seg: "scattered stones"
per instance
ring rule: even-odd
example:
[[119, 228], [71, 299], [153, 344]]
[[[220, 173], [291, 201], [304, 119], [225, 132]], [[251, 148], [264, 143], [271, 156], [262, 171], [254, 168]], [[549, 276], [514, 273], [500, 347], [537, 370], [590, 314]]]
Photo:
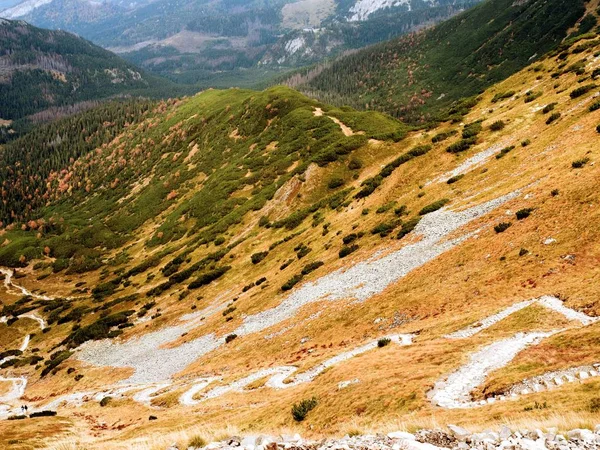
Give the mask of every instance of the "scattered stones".
[[[460, 426], [448, 425], [449, 433], [443, 430], [420, 430], [414, 434], [403, 431], [391, 432], [387, 434], [348, 436], [338, 439], [327, 439], [319, 441], [304, 440], [299, 434], [291, 435], [282, 435], [278, 440], [249, 436], [244, 438], [234, 437], [224, 441], [211, 443], [204, 447], [205, 450], [439, 450], [444, 449], [461, 450], [600, 450], [600, 425], [596, 425], [595, 432], [587, 429], [576, 429], [567, 432], [567, 438], [557, 433], [555, 429], [550, 429], [545, 433], [538, 429], [532, 430], [511, 431], [508, 427], [502, 426], [498, 432], [490, 431], [472, 433]], [[171, 446], [166, 450], [173, 450]]]

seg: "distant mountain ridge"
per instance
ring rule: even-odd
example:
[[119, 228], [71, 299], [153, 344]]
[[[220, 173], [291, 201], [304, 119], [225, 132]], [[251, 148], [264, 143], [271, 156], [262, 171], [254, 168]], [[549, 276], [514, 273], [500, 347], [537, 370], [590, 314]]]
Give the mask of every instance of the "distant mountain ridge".
[[203, 0], [162, 0], [133, 2], [115, 1], [96, 2], [89, 0], [27, 0], [1, 12], [0, 17], [25, 20], [37, 26], [54, 29], [63, 29], [76, 33], [97, 44], [123, 55], [130, 61], [155, 73], [186, 83], [214, 81], [217, 85], [228, 86], [234, 84], [221, 76], [232, 71], [244, 72], [240, 78], [249, 78], [248, 70], [255, 80], [263, 76], [265, 70], [272, 72], [314, 63], [341, 53], [395, 37], [445, 19], [479, 2], [480, 0], [348, 0], [251, 1], [221, 0], [210, 2]]

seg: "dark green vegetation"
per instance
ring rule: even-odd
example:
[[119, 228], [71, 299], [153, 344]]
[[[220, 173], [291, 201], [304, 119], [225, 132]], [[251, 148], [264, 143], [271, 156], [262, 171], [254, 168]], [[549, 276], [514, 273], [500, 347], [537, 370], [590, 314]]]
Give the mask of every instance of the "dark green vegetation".
[[[410, 122], [420, 122], [461, 114], [461, 105], [454, 103], [459, 99], [478, 94], [484, 88], [511, 75], [531, 62], [532, 55], [541, 56], [559, 45], [569, 29], [585, 13], [584, 0], [535, 0], [524, 2], [509, 0], [491, 0], [482, 3], [469, 10], [422, 33], [414, 34], [371, 47], [340, 59], [324, 67], [316, 76], [306, 77], [300, 88], [325, 101], [384, 111]], [[498, 94], [497, 101], [512, 95], [512, 93]]]
[[[78, 37], [62, 31], [52, 31], [40, 29], [22, 22], [2, 21], [0, 25], [0, 57], [3, 61], [3, 70], [0, 76], [0, 119], [16, 120], [53, 107], [63, 107], [94, 99], [106, 98], [111, 96], [136, 93], [141, 95], [158, 94], [163, 87], [167, 89], [164, 93], [175, 94], [168, 83], [146, 75], [134, 66], [113, 54]], [[47, 114], [57, 114], [61, 111], [52, 111]]]
[[296, 422], [300, 422], [304, 420], [309, 412], [317, 406], [318, 402], [316, 398], [312, 396], [312, 398], [303, 400], [293, 405], [291, 410], [292, 416]]

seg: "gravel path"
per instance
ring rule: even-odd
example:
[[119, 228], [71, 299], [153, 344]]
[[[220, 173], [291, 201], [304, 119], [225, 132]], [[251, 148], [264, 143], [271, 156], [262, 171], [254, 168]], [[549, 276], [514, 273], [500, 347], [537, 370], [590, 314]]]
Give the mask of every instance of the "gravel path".
[[50, 300], [53, 298], [48, 296], [36, 294], [21, 286], [16, 284], [12, 280], [15, 272], [11, 269], [4, 268], [0, 268], [0, 273], [4, 275], [4, 285], [8, 293], [16, 295], [30, 296], [30, 297], [43, 300]]
[[471, 355], [469, 362], [454, 372], [444, 380], [436, 383], [429, 395], [430, 400], [435, 404], [444, 408], [453, 409], [477, 406], [481, 404], [472, 401], [471, 392], [484, 382], [489, 373], [505, 366], [520, 352], [529, 346], [537, 344], [543, 339], [553, 335], [562, 330], [555, 331], [543, 332], [518, 333], [514, 336], [488, 345]]

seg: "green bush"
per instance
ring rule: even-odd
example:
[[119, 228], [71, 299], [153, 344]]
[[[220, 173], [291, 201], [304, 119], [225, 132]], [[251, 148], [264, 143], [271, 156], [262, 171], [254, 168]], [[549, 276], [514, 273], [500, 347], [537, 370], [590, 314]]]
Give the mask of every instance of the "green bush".
[[441, 142], [459, 133], [458, 132], [457, 130], [450, 130], [448, 131], [439, 133], [432, 137], [432, 143], [436, 143]]
[[235, 334], [230, 334], [226, 336], [225, 341], [227, 344], [231, 342], [232, 341], [237, 338], [237, 335]]
[[469, 149], [476, 144], [476, 137], [472, 137], [467, 139], [462, 139], [451, 145], [447, 147], [446, 151], [449, 153], [459, 153], [465, 151]]
[[308, 274], [312, 272], [325, 264], [321, 261], [316, 261], [311, 263], [310, 263], [303, 267], [301, 273], [303, 276]]
[[472, 138], [476, 136], [481, 132], [483, 128], [481, 123], [480, 121], [469, 124], [465, 125], [465, 126], [462, 133], [462, 137], [463, 139], [467, 139]]
[[388, 222], [384, 222], [380, 223], [371, 229], [371, 234], [378, 234], [382, 237], [388, 236], [393, 230], [399, 226], [401, 222], [398, 220]]
[[557, 105], [556, 101], [547, 105], [542, 109], [542, 113], [545, 114], [546, 114], [554, 110]]
[[202, 274], [188, 285], [188, 289], [195, 289], [208, 284], [224, 275], [231, 267], [229, 266], [222, 266], [209, 271]]
[[104, 407], [108, 405], [112, 399], [112, 397], [108, 396], [104, 397], [103, 397], [99, 403], [101, 407]]
[[262, 252], [258, 252], [251, 255], [251, 260], [252, 264], [257, 264], [263, 260], [268, 254], [268, 251], [264, 251]]
[[501, 233], [507, 230], [512, 224], [511, 222], [502, 222], [494, 226], [494, 229], [496, 233]]
[[391, 339], [389, 338], [380, 338], [377, 342], [377, 346], [380, 348], [384, 347], [390, 344], [391, 343]]
[[455, 183], [462, 179], [464, 176], [464, 174], [460, 174], [452, 177], [447, 180], [447, 184], [449, 184], [450, 185]]
[[430, 204], [424, 207], [419, 211], [419, 215], [421, 216], [437, 211], [450, 202], [450, 200], [446, 198], [444, 198]]
[[286, 291], [290, 290], [298, 283], [303, 279], [303, 275], [299, 274], [296, 274], [280, 287], [282, 291]]
[[596, 111], [596, 110], [600, 109], [600, 101], [597, 101], [593, 103], [588, 108], [590, 112]]
[[500, 159], [510, 152], [515, 148], [514, 146], [511, 146], [504, 148], [496, 155], [496, 159]]
[[506, 125], [504, 121], [500, 120], [493, 122], [490, 126], [490, 130], [493, 131], [499, 131], [505, 128]]
[[293, 405], [291, 410], [292, 416], [295, 421], [300, 422], [304, 420], [309, 412], [317, 406], [318, 402], [316, 398], [312, 397], [311, 399], [307, 399], [303, 400], [298, 403]]
[[337, 188], [343, 186], [345, 182], [344, 181], [342, 178], [336, 177], [334, 178], [332, 178], [328, 183], [328, 188], [332, 190]]
[[347, 245], [353, 242], [359, 238], [357, 237], [359, 237], [357, 233], [350, 233], [342, 238], [342, 241], [344, 245]]
[[344, 246], [341, 248], [338, 254], [339, 258], [343, 258], [349, 255], [359, 249], [359, 245], [355, 244], [354, 245]]
[[571, 164], [572, 168], [581, 168], [585, 166], [589, 161], [589, 158], [585, 157], [574, 161]]
[[574, 99], [584, 95], [597, 87], [596, 84], [589, 84], [582, 86], [578, 87], [571, 92], [570, 95], [571, 98]]
[[492, 98], [491, 103], [496, 103], [500, 101], [505, 99], [510, 98], [516, 94], [516, 92], [514, 91], [508, 91], [504, 92], [498, 93]]
[[539, 91], [529, 91], [525, 94], [524, 101], [525, 103], [529, 103], [532, 102], [538, 98], [543, 95], [543, 93]]
[[548, 125], [559, 119], [561, 117], [561, 113], [559, 112], [555, 112], [549, 116], [546, 122], [547, 126]]
[[522, 147], [526, 147], [530, 145], [531, 144], [531, 140], [530, 139], [526, 139], [522, 141], [521, 144]]
[[518, 220], [522, 220], [530, 216], [531, 212], [535, 209], [531, 208], [524, 208], [519, 210], [515, 213]]
[[354, 158], [349, 161], [348, 168], [351, 170], [356, 170], [361, 169], [363, 165], [361, 160]]

